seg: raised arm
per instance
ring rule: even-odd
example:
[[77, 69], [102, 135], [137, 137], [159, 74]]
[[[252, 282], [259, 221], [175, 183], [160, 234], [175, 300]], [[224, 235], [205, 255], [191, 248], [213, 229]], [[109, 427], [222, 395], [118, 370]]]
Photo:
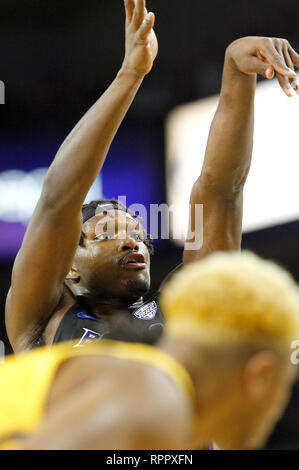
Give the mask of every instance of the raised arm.
[[[253, 142], [254, 114], [254, 99], [257, 73], [268, 79], [272, 79], [275, 72], [281, 87], [287, 96], [292, 96], [292, 87], [298, 93], [299, 89], [295, 79], [294, 66], [299, 66], [299, 57], [287, 41], [283, 39], [255, 37], [246, 37], [233, 42], [226, 51], [221, 92], [218, 108], [211, 127], [203, 166], [201, 175], [195, 183], [192, 190], [190, 203], [191, 207], [191, 215], [189, 240], [186, 244], [184, 254], [184, 263], [200, 259], [215, 251], [222, 250], [239, 250], [241, 246], [243, 195], [243, 189], [250, 168]], [[195, 208], [197, 204], [203, 204], [203, 243], [201, 248], [192, 249], [192, 243], [195, 239], [194, 234], [198, 234], [201, 228], [196, 220]]]
[[48, 319], [59, 301], [62, 291], [63, 281], [69, 270], [80, 237], [82, 224], [81, 207], [90, 188], [103, 164], [111, 143], [145, 76], [151, 69], [157, 53], [157, 40], [153, 30], [154, 22], [154, 13], [147, 13], [144, 0], [125, 0], [126, 18], [126, 50], [123, 64], [114, 81], [103, 95], [83, 117], [63, 143], [47, 173], [41, 196], [27, 230], [22, 246], [14, 263], [11, 289], [8, 296], [6, 308], [6, 322], [9, 338], [16, 350], [25, 348], [27, 340], [35, 331], [38, 324]]

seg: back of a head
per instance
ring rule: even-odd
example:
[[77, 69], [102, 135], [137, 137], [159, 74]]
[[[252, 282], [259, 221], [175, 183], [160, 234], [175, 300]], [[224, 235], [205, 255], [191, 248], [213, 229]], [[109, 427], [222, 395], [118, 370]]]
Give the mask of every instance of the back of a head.
[[299, 339], [299, 289], [290, 274], [273, 262], [263, 260], [250, 252], [234, 253], [221, 253], [214, 254], [201, 261], [193, 263], [185, 267], [173, 277], [163, 290], [161, 297], [161, 303], [166, 319], [166, 330], [168, 335], [193, 339], [215, 346], [220, 343], [251, 348], [255, 346], [264, 347], [290, 353], [291, 342]]
[[184, 343], [183, 351], [189, 351], [184, 364], [193, 371], [193, 380], [196, 385], [199, 403], [197, 429], [198, 439], [213, 438], [223, 449], [246, 448], [258, 448], [262, 446], [274, 425], [281, 415], [289, 398], [290, 388], [296, 377], [296, 369], [291, 362], [291, 345], [294, 340], [299, 340], [299, 288], [287, 272], [272, 262], [266, 261], [249, 252], [232, 253], [216, 253], [205, 259], [188, 265], [175, 274], [165, 286], [161, 294], [161, 304], [166, 323], [165, 342], [170, 339], [172, 344]]

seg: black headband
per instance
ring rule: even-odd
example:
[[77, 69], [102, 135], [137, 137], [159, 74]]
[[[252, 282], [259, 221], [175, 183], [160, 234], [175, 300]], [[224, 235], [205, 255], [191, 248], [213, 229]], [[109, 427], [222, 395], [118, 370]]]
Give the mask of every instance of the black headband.
[[108, 202], [107, 203], [103, 202], [102, 204], [99, 204], [95, 207], [90, 205], [86, 205], [86, 206], [82, 208], [83, 224], [88, 220], [96, 215], [102, 214], [100, 213], [113, 209], [126, 211], [116, 203]]

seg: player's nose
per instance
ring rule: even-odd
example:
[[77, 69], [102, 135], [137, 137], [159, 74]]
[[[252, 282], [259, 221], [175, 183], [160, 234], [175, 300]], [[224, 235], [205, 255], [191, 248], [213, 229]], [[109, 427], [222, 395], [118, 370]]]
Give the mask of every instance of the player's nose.
[[135, 240], [132, 237], [128, 236], [123, 240], [122, 239], [119, 245], [119, 251], [129, 251], [127, 250], [135, 251], [139, 252], [139, 247]]

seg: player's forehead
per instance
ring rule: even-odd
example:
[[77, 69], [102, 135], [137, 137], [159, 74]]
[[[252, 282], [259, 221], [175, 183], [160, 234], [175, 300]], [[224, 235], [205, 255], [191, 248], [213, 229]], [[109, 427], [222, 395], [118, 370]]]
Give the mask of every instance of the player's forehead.
[[94, 216], [89, 219], [83, 224], [82, 229], [84, 233], [93, 232], [105, 226], [110, 223], [118, 225], [122, 224], [126, 226], [129, 224], [135, 224], [136, 228], [140, 228], [138, 221], [129, 214], [122, 210], [114, 209], [105, 210], [101, 211]]

